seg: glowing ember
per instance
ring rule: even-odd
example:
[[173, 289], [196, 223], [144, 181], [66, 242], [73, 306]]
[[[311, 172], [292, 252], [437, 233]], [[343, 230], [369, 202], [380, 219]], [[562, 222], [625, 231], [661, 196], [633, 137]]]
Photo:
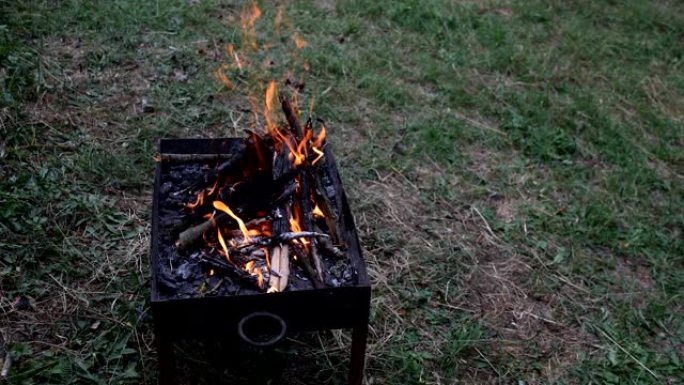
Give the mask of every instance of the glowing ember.
[[277, 90], [277, 85], [275, 81], [271, 81], [268, 86], [265, 95], [265, 103], [264, 118], [266, 122], [267, 129], [270, 135], [274, 137], [281, 135], [278, 130], [273, 118], [274, 105], [276, 100]]

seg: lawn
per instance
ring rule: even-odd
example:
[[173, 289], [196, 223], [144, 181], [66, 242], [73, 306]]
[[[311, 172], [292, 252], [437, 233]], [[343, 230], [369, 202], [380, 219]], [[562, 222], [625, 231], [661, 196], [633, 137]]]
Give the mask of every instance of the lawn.
[[[306, 81], [303, 101], [325, 120], [360, 233], [373, 285], [371, 332], [366, 375], [367, 384], [585, 384], [676, 384], [684, 381], [684, 3], [677, 0], [573, 1], [508, 1], [366, 0], [259, 2], [263, 14], [255, 23], [254, 50], [239, 23], [244, 2], [211, 0], [26, 0], [0, 0], [0, 358], [6, 350], [13, 356], [9, 384], [155, 384], [156, 366], [148, 298], [148, 254], [152, 180], [157, 137], [234, 137], [251, 124], [254, 108], [248, 96], [261, 94], [268, 79], [281, 80], [291, 70]], [[317, 333], [284, 354], [299, 355], [316, 364], [315, 383], [344, 384], [348, 332]], [[231, 60], [226, 43], [250, 54], [247, 68], [226, 70], [232, 89], [217, 81], [215, 70]], [[297, 50], [295, 35], [307, 42]]]

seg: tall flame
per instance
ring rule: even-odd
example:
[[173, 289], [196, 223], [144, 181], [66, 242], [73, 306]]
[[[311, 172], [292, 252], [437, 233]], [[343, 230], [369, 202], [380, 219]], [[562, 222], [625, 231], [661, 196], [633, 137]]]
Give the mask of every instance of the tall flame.
[[277, 91], [277, 85], [275, 81], [271, 79], [265, 93], [264, 104], [264, 118], [266, 122], [267, 131], [275, 141], [285, 144], [289, 148], [291, 156], [294, 156], [296, 160], [295, 165], [301, 164], [302, 160], [296, 149], [290, 139], [281, 132], [278, 128], [273, 117], [275, 107]]
[[241, 13], [241, 24], [243, 31], [243, 40], [244, 44], [250, 48], [255, 50], [257, 49], [256, 34], [254, 28], [256, 21], [261, 15], [261, 11], [255, 2], [253, 1], [243, 9]]
[[294, 160], [294, 165], [297, 166], [303, 163], [308, 153], [307, 148], [308, 141], [312, 138], [313, 134], [309, 129], [304, 135], [304, 136], [298, 145], [295, 153], [294, 154], [295, 159]]
[[245, 271], [247, 271], [250, 275], [258, 277], [257, 278], [258, 286], [261, 288], [265, 287], [264, 286], [264, 278], [262, 270], [258, 265], [257, 267], [255, 261], [250, 261], [245, 264]]
[[229, 262], [231, 262], [229, 250], [228, 249], [224, 239], [220, 230], [220, 228], [217, 228], [218, 239], [221, 246], [223, 250], [224, 254], [224, 255]]
[[326, 129], [325, 125], [321, 124], [321, 129], [319, 133], [314, 141], [313, 146], [318, 147], [320, 148], [323, 144], [324, 141], [326, 137]]
[[271, 80], [266, 90], [264, 104], [265, 104], [264, 117], [266, 123], [266, 127], [268, 131], [274, 138], [279, 134], [275, 123], [273, 118], [274, 106], [276, 100], [277, 88], [276, 82], [273, 80]]
[[322, 146], [326, 136], [326, 127], [322, 123], [321, 128], [319, 133], [314, 141], [312, 145], [312, 151], [317, 154], [317, 157], [313, 160], [311, 164], [315, 165], [324, 155], [323, 151], [320, 149]]
[[[226, 204], [217, 200], [213, 202], [214, 208], [227, 214], [231, 217], [237, 222], [240, 229], [243, 235], [245, 243], [251, 241], [251, 237], [247, 228], [245, 224], [242, 219], [237, 216]], [[220, 237], [220, 231], [219, 234]]]

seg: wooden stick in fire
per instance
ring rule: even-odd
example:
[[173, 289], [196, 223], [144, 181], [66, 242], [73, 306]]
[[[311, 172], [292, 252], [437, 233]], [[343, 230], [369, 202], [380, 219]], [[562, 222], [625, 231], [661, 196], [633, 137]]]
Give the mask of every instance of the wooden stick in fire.
[[[271, 272], [269, 280], [269, 291], [275, 291], [282, 292], [287, 286], [289, 274], [289, 248], [287, 244], [280, 242], [271, 249], [270, 257], [270, 262]], [[287, 209], [287, 203], [279, 203], [275, 208], [272, 217], [272, 233], [277, 236], [289, 230], [289, 225]], [[290, 165], [287, 146], [282, 145], [280, 153], [274, 153], [272, 173], [273, 179], [276, 180], [289, 171]]]
[[[304, 167], [299, 171], [299, 200], [298, 200], [301, 216], [300, 220], [303, 231], [313, 231], [313, 227], [312, 214], [310, 181], [309, 176]], [[288, 99], [281, 94], [280, 96], [281, 106], [291, 130], [296, 134], [297, 142], [300, 142], [304, 137], [306, 133], [302, 127], [294, 110]], [[323, 274], [324, 272], [320, 256], [318, 252], [317, 240], [312, 238], [309, 243], [308, 248], [310, 258], [313, 262], [316, 272], [319, 282], [325, 282]], [[310, 120], [305, 129], [311, 130]]]
[[178, 249], [181, 250], [186, 248], [201, 239], [203, 233], [211, 228], [215, 225], [217, 221], [223, 221], [229, 218], [227, 214], [223, 213], [218, 213], [218, 214], [207, 220], [198, 225], [191, 227], [180, 233], [178, 239], [175, 244]]

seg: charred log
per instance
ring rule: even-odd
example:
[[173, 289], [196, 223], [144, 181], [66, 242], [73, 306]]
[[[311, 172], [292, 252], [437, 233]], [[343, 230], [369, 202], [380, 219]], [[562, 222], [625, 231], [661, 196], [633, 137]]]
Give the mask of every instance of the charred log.
[[[272, 274], [269, 280], [269, 291], [283, 291], [279, 289], [287, 286], [287, 277], [282, 277], [281, 272], [287, 272], [289, 276], [289, 250], [287, 245], [280, 243], [272, 247], [271, 252], [271, 267], [276, 269], [278, 275]], [[288, 204], [292, 200], [288, 199], [276, 205], [272, 213], [272, 232], [275, 237], [288, 231], [289, 227], [288, 214]], [[273, 160], [272, 177], [274, 181], [280, 180], [283, 176], [291, 171], [291, 163], [289, 160], [289, 151], [287, 147], [283, 145], [280, 152], [276, 154]], [[283, 256], [288, 257], [283, 260]]]

